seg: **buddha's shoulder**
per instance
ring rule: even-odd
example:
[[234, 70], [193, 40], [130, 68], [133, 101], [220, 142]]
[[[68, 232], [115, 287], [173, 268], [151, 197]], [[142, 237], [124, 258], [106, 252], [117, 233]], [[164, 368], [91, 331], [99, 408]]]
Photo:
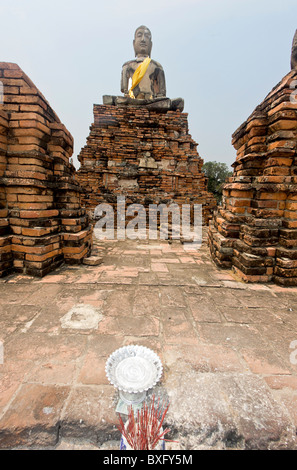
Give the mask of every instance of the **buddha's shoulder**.
[[163, 69], [162, 65], [158, 62], [152, 59], [151, 62], [154, 66], [163, 70]]
[[[122, 65], [122, 68], [133, 67], [133, 68], [137, 66], [142, 62], [134, 59], [131, 60], [127, 61]], [[151, 61], [151, 65], [153, 65], [155, 67], [159, 68], [163, 70], [163, 69], [160, 63], [152, 59]]]
[[135, 65], [137, 65], [139, 64], [135, 61], [137, 60], [128, 60], [130, 61], [126, 61], [122, 66], [122, 68], [124, 68]]

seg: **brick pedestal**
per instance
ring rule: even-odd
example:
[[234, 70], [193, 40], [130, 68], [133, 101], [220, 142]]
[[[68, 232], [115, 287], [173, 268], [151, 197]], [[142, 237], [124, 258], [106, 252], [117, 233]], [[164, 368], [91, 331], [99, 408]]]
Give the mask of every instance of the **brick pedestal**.
[[232, 267], [241, 278], [249, 282], [267, 282], [272, 281], [284, 285], [297, 285], [297, 158], [296, 154], [297, 140], [297, 103], [295, 91], [296, 71], [291, 71], [271, 92], [247, 120], [233, 135], [233, 144], [237, 152], [233, 176], [226, 181], [223, 192], [223, 205], [216, 211], [209, 230], [209, 246], [213, 258], [220, 267]]
[[102, 202], [110, 203], [114, 209], [118, 196], [125, 196], [127, 205], [134, 203], [142, 204], [146, 208], [151, 204], [191, 204], [203, 204], [203, 223], [208, 223], [216, 203], [215, 199], [207, 190], [207, 181], [201, 170], [203, 162], [196, 150], [197, 145], [188, 133], [187, 114], [176, 111], [161, 112], [150, 110], [144, 106], [94, 105], [94, 122], [91, 127], [86, 146], [82, 149], [78, 158], [81, 164], [77, 174], [77, 179], [85, 191], [83, 198], [83, 203], [90, 212], [94, 211], [95, 207]]

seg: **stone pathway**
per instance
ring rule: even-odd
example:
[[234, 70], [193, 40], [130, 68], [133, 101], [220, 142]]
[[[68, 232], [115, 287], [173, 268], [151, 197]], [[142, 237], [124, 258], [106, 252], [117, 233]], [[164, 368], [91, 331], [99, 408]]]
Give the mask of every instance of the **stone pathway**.
[[166, 423], [171, 429], [170, 437], [179, 442], [169, 444], [171, 449], [269, 449], [296, 449], [297, 400], [297, 288], [283, 288], [273, 285], [247, 285], [237, 280], [231, 272], [219, 269], [212, 263], [205, 240], [200, 250], [185, 251], [179, 242], [140, 240], [94, 242], [104, 261], [98, 266], [65, 266], [42, 279], [13, 275], [0, 280], [1, 301], [0, 310], [0, 339], [3, 345], [3, 362], [0, 366], [0, 448], [117, 449], [119, 444], [118, 419], [115, 411], [118, 395], [105, 376], [105, 364], [109, 355], [118, 348], [130, 344], [146, 345], [158, 354], [164, 366], [164, 374], [156, 390], [169, 396], [170, 406]]

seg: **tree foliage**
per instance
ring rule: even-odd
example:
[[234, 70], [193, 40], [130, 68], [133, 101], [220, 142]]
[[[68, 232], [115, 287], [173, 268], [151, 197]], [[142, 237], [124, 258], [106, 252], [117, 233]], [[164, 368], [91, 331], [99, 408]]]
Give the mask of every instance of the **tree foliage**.
[[222, 199], [222, 187], [228, 177], [232, 176], [232, 172], [227, 165], [227, 164], [214, 161], [210, 162], [204, 163], [202, 170], [205, 174], [208, 179], [208, 191], [214, 194], [214, 195], [217, 200], [219, 204]]

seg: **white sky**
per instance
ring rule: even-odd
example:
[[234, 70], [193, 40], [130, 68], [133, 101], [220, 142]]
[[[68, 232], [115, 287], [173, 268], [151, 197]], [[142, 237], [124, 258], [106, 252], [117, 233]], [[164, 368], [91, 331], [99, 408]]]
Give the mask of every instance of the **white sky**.
[[297, 1], [293, 0], [152, 0], [145, 1], [125, 0], [17, 0], [9, 3], [2, 0], [0, 37], [1, 51], [0, 61], [17, 63], [41, 91], [74, 138], [74, 164], [79, 167], [76, 157], [85, 144], [93, 118], [93, 103], [102, 104], [102, 95], [121, 95], [120, 80], [122, 64], [135, 56], [132, 43], [135, 29], [143, 23], [151, 29], [153, 40], [152, 58], [161, 63], [165, 72], [168, 98], [182, 97], [185, 101], [185, 111], [189, 114], [189, 131], [195, 141], [199, 143], [198, 152], [205, 161], [215, 161], [233, 164], [236, 155], [231, 143], [231, 135], [290, 69], [290, 57], [292, 41], [297, 25]]

